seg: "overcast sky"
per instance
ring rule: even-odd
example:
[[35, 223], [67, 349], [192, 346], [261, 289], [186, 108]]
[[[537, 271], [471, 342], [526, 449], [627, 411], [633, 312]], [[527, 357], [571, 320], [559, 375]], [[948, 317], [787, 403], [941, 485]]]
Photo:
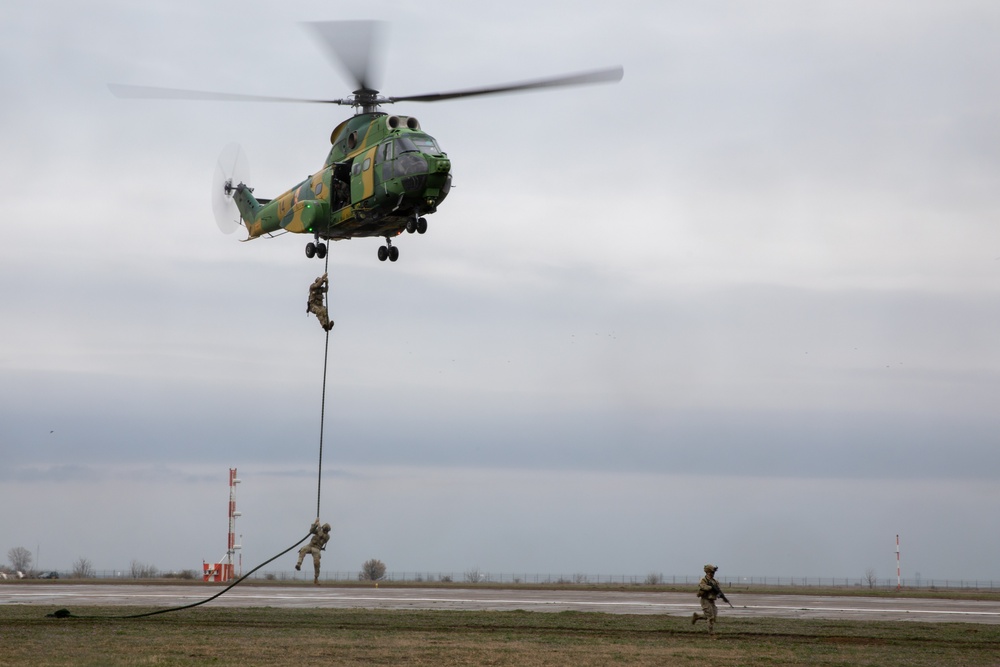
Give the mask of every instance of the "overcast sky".
[[305, 235], [241, 243], [216, 229], [209, 196], [217, 156], [233, 140], [244, 146], [257, 196], [275, 196], [323, 166], [331, 129], [351, 112], [335, 106], [120, 100], [107, 82], [281, 96], [344, 97], [352, 86], [299, 25], [301, 21], [368, 18], [388, 20], [380, 90], [389, 96], [449, 91], [623, 65], [621, 84], [386, 108], [417, 117], [453, 161], [454, 189], [423, 235], [399, 237], [400, 261], [379, 263], [377, 238], [331, 244], [331, 332], [321, 515], [335, 530], [323, 567], [351, 571], [373, 556], [394, 570], [696, 575], [709, 560], [726, 576], [895, 576], [895, 534], [901, 535], [903, 577], [1000, 580], [1000, 409], [1000, 40], [1000, 7], [994, 2], [520, 2], [330, 2], [298, 13], [280, 2], [152, 3], [9, 0], [0, 6], [0, 186], [6, 213], [0, 255], [0, 557], [16, 545], [31, 549], [44, 569], [68, 569], [82, 556], [99, 569], [126, 569], [133, 560], [169, 569], [195, 569], [225, 553], [228, 467], [238, 468], [244, 566], [257, 564], [300, 539], [315, 516], [324, 335], [305, 307], [307, 288], [324, 263], [304, 256]]

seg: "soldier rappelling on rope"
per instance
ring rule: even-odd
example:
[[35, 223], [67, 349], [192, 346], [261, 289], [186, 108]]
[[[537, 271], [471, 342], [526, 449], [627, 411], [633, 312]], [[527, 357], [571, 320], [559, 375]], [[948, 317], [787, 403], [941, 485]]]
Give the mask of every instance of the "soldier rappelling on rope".
[[334, 322], [329, 319], [327, 307], [324, 303], [324, 297], [328, 290], [328, 275], [325, 273], [316, 279], [309, 287], [309, 295], [307, 303], [307, 313], [312, 313], [316, 315], [322, 327], [328, 332], [333, 328]]
[[325, 523], [320, 526], [318, 517], [310, 527], [310, 533], [311, 537], [310, 542], [299, 550], [298, 560], [295, 569], [301, 571], [301, 566], [304, 559], [307, 554], [312, 556], [314, 568], [314, 584], [319, 585], [320, 562], [321, 554], [330, 538], [331, 527], [329, 523]]

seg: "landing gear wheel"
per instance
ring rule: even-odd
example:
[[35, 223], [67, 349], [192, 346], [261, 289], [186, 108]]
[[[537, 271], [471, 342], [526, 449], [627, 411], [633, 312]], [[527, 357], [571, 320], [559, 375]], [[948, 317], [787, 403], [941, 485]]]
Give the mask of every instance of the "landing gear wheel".
[[317, 246], [313, 242], [309, 242], [305, 247], [305, 253], [307, 258], [313, 258], [317, 253]]
[[406, 223], [405, 228], [408, 233], [413, 234], [417, 229], [417, 222], [415, 218], [409, 218]]
[[327, 245], [324, 243], [319, 243], [316, 247], [316, 256], [320, 259], [326, 258], [327, 253]]
[[427, 229], [427, 222], [425, 218], [421, 217], [416, 221], [416, 231], [420, 234], [426, 233]]
[[396, 262], [399, 256], [399, 252], [398, 247], [392, 246], [388, 248], [388, 257], [391, 262]]
[[389, 254], [389, 248], [385, 246], [380, 246], [378, 249], [378, 260], [384, 262], [388, 258]]

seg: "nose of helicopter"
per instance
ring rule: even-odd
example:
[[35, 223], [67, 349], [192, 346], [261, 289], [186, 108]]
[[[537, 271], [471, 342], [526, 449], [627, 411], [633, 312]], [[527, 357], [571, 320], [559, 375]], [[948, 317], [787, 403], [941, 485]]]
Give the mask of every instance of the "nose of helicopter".
[[451, 181], [451, 163], [448, 157], [425, 155], [428, 169], [427, 178], [423, 192], [423, 198], [428, 206], [434, 209], [446, 197], [450, 189]]
[[446, 157], [425, 155], [428, 170], [427, 171], [429, 180], [432, 181], [445, 177], [450, 174], [451, 164], [450, 160]]

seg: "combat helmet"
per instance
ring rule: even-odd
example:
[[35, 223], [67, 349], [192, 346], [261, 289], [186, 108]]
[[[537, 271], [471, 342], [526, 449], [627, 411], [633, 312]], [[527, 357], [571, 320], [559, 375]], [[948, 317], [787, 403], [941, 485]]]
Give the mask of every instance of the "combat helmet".
[[714, 574], [718, 569], [718, 567], [712, 564], [706, 564], [704, 567], [704, 571], [709, 574]]

